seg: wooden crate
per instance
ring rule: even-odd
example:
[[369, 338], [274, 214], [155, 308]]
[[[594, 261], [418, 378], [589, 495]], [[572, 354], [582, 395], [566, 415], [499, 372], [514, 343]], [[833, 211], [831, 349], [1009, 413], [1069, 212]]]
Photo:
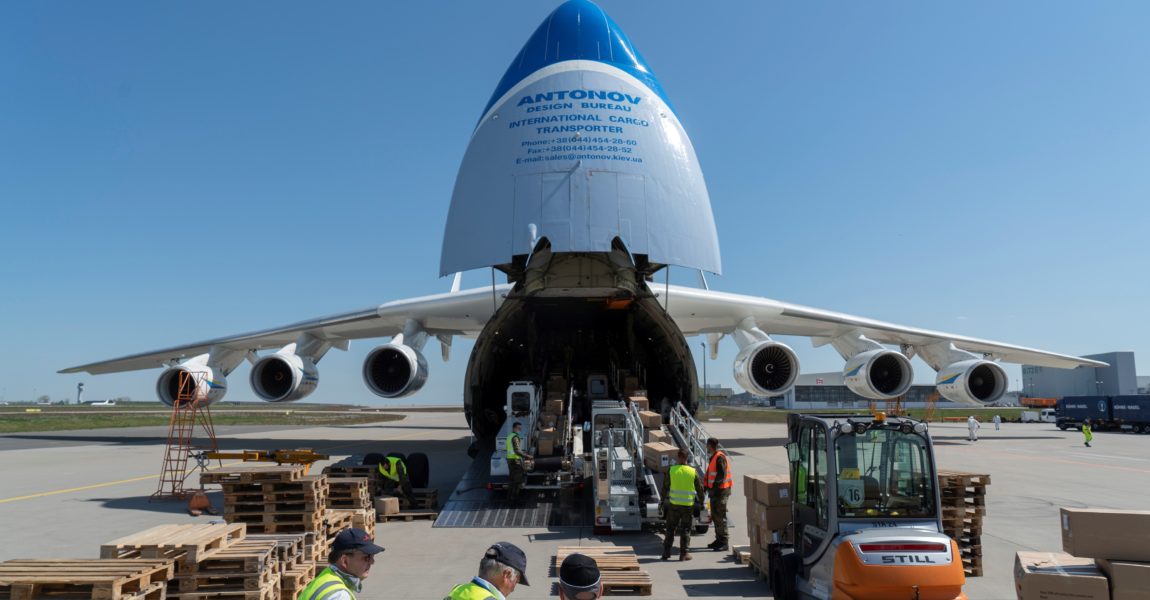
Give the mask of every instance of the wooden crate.
[[0, 563], [0, 598], [7, 600], [30, 600], [44, 598], [81, 598], [93, 600], [163, 600], [167, 581], [175, 573], [171, 560], [133, 558], [129, 559], [16, 559]]

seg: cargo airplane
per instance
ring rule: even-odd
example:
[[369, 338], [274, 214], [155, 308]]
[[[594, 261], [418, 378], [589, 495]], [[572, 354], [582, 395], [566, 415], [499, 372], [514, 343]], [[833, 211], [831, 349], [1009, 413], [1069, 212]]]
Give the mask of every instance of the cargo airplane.
[[[738, 385], [758, 396], [779, 396], [793, 387], [800, 370], [797, 353], [771, 335], [806, 336], [817, 346], [830, 344], [844, 359], [845, 384], [860, 396], [879, 401], [904, 395], [913, 382], [911, 359], [919, 355], [936, 373], [937, 390], [948, 400], [973, 404], [994, 402], [1006, 392], [1007, 378], [1000, 361], [1071, 369], [1105, 363], [1026, 347], [894, 324], [775, 300], [707, 289], [660, 283], [658, 275], [673, 265], [700, 272], [721, 273], [719, 244], [706, 185], [692, 145], [669, 98], [645, 60], [615, 22], [589, 0], [569, 0], [548, 16], [514, 59], [481, 113], [457, 175], [442, 244], [440, 276], [456, 274], [451, 291], [261, 330], [72, 367], [60, 372], [98, 374], [164, 367], [156, 386], [158, 398], [170, 406], [183, 396], [218, 401], [227, 391], [227, 378], [245, 359], [251, 363], [250, 383], [257, 396], [271, 403], [301, 400], [317, 389], [319, 361], [333, 348], [347, 350], [352, 339], [390, 338], [367, 354], [361, 373], [368, 389], [386, 399], [417, 393], [428, 379], [427, 342], [437, 340], [445, 361], [456, 335], [475, 339], [463, 382], [464, 408], [471, 429], [482, 440], [500, 430], [508, 382], [565, 375], [579, 398], [589, 373], [609, 374], [618, 394], [629, 377], [656, 399], [696, 408], [699, 386], [687, 336], [706, 335], [712, 360], [722, 339], [729, 337], [739, 349], [732, 368]], [[460, 290], [460, 272], [491, 267], [506, 275], [506, 284]]]

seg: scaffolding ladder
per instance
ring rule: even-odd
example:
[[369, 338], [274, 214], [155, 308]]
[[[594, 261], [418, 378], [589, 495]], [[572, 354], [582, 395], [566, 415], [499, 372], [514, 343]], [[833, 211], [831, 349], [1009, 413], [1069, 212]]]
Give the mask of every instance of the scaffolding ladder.
[[211, 452], [219, 452], [207, 396], [201, 392], [204, 374], [181, 371], [178, 375], [178, 396], [173, 404], [166, 445], [157, 490], [150, 496], [150, 501], [180, 500], [186, 498], [200, 489], [190, 490], [186, 486], [188, 460], [193, 450], [193, 435], [197, 422], [201, 425], [208, 439]]

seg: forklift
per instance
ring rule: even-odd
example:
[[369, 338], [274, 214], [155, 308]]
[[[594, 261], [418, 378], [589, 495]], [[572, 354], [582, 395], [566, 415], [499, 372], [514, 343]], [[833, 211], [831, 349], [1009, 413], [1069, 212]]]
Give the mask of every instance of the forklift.
[[927, 423], [901, 417], [888, 417], [882, 412], [871, 415], [837, 414], [789, 414], [787, 454], [790, 465], [792, 522], [768, 548], [769, 578], [775, 600], [964, 600], [965, 576], [957, 543], [944, 533], [935, 461]]

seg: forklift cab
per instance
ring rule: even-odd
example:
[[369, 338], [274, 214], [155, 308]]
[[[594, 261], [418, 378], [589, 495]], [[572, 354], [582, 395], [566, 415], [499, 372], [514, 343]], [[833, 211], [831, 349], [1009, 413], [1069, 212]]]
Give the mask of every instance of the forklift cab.
[[939, 504], [933, 455], [925, 424], [907, 419], [886, 419], [881, 413], [873, 418], [861, 415], [790, 415], [788, 424], [789, 440], [787, 447], [792, 484], [794, 546], [799, 577], [830, 580], [834, 561], [829, 549], [841, 542], [842, 535], [874, 528], [908, 527], [940, 532]]

